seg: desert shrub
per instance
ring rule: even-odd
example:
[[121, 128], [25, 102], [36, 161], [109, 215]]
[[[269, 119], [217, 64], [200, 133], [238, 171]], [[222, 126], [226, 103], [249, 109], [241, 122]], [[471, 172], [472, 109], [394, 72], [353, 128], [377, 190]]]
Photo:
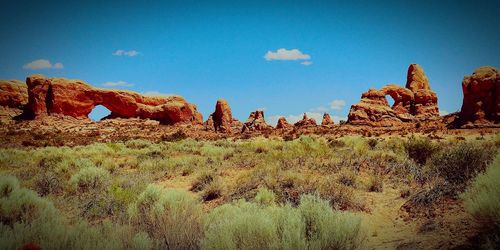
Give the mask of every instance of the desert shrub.
[[500, 230], [500, 154], [498, 154], [494, 161], [490, 164], [485, 172], [477, 176], [462, 196], [463, 201], [464, 200], [466, 209], [470, 213], [482, 223], [484, 227], [495, 227]]
[[357, 174], [352, 170], [348, 170], [350, 169], [343, 168], [340, 172], [338, 178], [338, 182], [346, 186], [353, 186], [356, 184]]
[[129, 140], [124, 143], [126, 147], [134, 149], [141, 149], [149, 147], [151, 144], [151, 142], [143, 139], [132, 139], [134, 140]]
[[14, 190], [19, 189], [19, 183], [16, 177], [9, 175], [4, 175], [0, 176], [0, 198], [4, 198], [9, 196]]
[[490, 161], [491, 161], [495, 154], [495, 148], [482, 145], [477, 143], [461, 143], [442, 150], [430, 159], [431, 163], [432, 169], [436, 174], [444, 178], [450, 184], [462, 187], [471, 179], [477, 175], [477, 173], [483, 172]]
[[373, 138], [371, 138], [367, 140], [367, 145], [368, 143], [369, 148], [373, 150], [377, 146], [378, 142], [378, 140]]
[[266, 188], [259, 188], [255, 197], [255, 202], [263, 206], [268, 206], [275, 205], [276, 203], [276, 197], [273, 191], [270, 190]]
[[135, 234], [132, 240], [132, 248], [135, 250], [148, 250], [153, 248], [154, 244], [153, 240], [147, 234], [143, 232], [142, 232]]
[[427, 137], [418, 137], [412, 136], [403, 144], [409, 158], [413, 160], [417, 163], [424, 166], [427, 161], [438, 149], [436, 145]]
[[371, 192], [382, 192], [383, 186], [383, 181], [381, 176], [376, 174], [372, 175], [370, 175], [367, 181], [366, 186], [368, 191]]
[[192, 191], [196, 192], [201, 191], [208, 185], [212, 182], [213, 182], [216, 177], [216, 176], [215, 172], [211, 171], [203, 171], [196, 177], [192, 184], [191, 191]]
[[146, 232], [154, 238], [160, 240], [160, 248], [177, 249], [197, 249], [202, 233], [202, 228], [201, 219], [203, 214], [201, 206], [197, 200], [184, 191], [178, 190], [166, 190], [159, 186], [155, 185], [149, 185], [139, 196], [136, 202], [129, 207], [129, 213], [132, 223], [140, 229]]
[[0, 188], [2, 196], [0, 199], [0, 249], [16, 249], [31, 242], [32, 243], [39, 246], [43, 249], [122, 249], [131, 244], [129, 240], [130, 229], [124, 227], [108, 223], [104, 223], [100, 226], [94, 227], [82, 222], [77, 222], [73, 225], [65, 224], [60, 214], [61, 214], [50, 201], [38, 196], [34, 191], [19, 187], [16, 178], [9, 176], [0, 176]]
[[71, 186], [76, 190], [80, 192], [85, 192], [93, 190], [102, 190], [107, 186], [109, 178], [109, 172], [103, 169], [93, 166], [89, 166], [81, 169], [75, 174], [71, 177], [70, 182]]
[[206, 185], [203, 190], [202, 194], [202, 198], [204, 201], [208, 201], [216, 199], [222, 196], [223, 190], [223, 186], [221, 181], [219, 180], [221, 179], [215, 179], [215, 180]]
[[211, 211], [204, 220], [205, 230], [205, 236], [201, 243], [203, 249], [356, 249], [362, 241], [361, 218], [352, 214], [333, 211], [328, 202], [315, 196], [306, 195], [301, 197], [299, 207], [294, 208], [288, 204], [280, 206], [265, 206], [247, 202], [241, 200], [235, 203], [223, 205]]
[[365, 154], [369, 149], [369, 144], [368, 146], [367, 140], [362, 137], [358, 136], [346, 136], [339, 139], [342, 140], [345, 144], [345, 145], [353, 150], [353, 152], [359, 155]]
[[309, 249], [355, 249], [359, 247], [362, 242], [363, 233], [361, 230], [361, 218], [350, 213], [336, 211], [331, 209], [328, 202], [319, 198], [318, 196], [308, 195], [304, 195], [301, 199], [298, 209], [304, 219], [305, 225], [305, 236], [309, 245]]
[[349, 209], [360, 210], [364, 210], [364, 204], [354, 196], [353, 188], [343, 185], [339, 184], [334, 181], [325, 179], [320, 183], [317, 189], [317, 193], [318, 193], [320, 197], [330, 202], [330, 205], [336, 209], [343, 210]]

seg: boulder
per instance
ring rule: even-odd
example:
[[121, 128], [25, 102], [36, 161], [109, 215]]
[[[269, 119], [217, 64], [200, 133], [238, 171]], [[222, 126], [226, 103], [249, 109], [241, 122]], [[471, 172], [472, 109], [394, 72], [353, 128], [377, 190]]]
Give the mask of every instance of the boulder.
[[462, 124], [469, 123], [479, 125], [497, 124], [500, 119], [500, 72], [494, 67], [488, 66], [484, 66], [475, 70], [471, 76], [465, 76], [462, 82], [463, 98], [463, 102], [459, 116], [460, 123]]
[[34, 75], [27, 78], [28, 92], [28, 104], [24, 114], [28, 117], [35, 118], [46, 115], [58, 114], [80, 118], [87, 118], [89, 114], [95, 106], [102, 105], [111, 111], [110, 117], [121, 118], [128, 118], [137, 117], [143, 119], [150, 119], [159, 121], [163, 124], [174, 124], [181, 123], [202, 124], [202, 115], [197, 111], [196, 106], [185, 101], [185, 99], [179, 96], [160, 97], [150, 96], [144, 96], [134, 92], [95, 88], [79, 80], [72, 80], [61, 78], [49, 78], [39, 75]]
[[329, 126], [334, 125], [334, 121], [333, 121], [328, 113], [324, 113], [321, 124], [323, 126]]
[[304, 113], [303, 118], [294, 124], [294, 126], [298, 127], [302, 127], [315, 126], [317, 125], [315, 120], [313, 118], [309, 118], [307, 115], [307, 113]]

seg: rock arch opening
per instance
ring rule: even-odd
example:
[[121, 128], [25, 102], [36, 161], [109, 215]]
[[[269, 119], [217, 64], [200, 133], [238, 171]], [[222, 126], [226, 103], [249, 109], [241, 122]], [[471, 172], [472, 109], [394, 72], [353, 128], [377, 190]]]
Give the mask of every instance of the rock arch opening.
[[395, 103], [395, 100], [391, 95], [387, 94], [386, 93], [385, 97], [387, 101], [387, 102], [391, 108], [393, 108]]
[[100, 121], [107, 116], [108, 116], [112, 113], [111, 112], [109, 109], [102, 105], [96, 105], [89, 114], [88, 117], [93, 121]]

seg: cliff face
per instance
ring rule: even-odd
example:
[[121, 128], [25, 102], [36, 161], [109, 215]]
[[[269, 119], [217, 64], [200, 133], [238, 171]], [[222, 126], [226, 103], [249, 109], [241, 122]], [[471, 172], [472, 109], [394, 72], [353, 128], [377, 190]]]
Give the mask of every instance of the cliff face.
[[462, 87], [464, 98], [459, 117], [461, 125], [468, 123], [475, 125], [488, 125], [500, 123], [500, 72], [494, 67], [488, 66], [484, 66], [475, 70], [473, 74], [469, 76], [465, 76], [462, 83]]
[[89, 114], [95, 106], [101, 105], [109, 109], [112, 113], [112, 117], [130, 118], [135, 117], [146, 119], [157, 120], [164, 124], [188, 123], [197, 124], [202, 124], [202, 116], [196, 109], [195, 105], [186, 102], [184, 98], [178, 96], [166, 97], [155, 97], [143, 96], [134, 92], [103, 89], [95, 88], [79, 80], [71, 80], [60, 78], [49, 78], [39, 75], [34, 75], [27, 78], [28, 96], [28, 103], [25, 112], [26, 117], [35, 118], [40, 116], [54, 114], [60, 114], [80, 118], [88, 117]]
[[[422, 68], [416, 64], [411, 64], [408, 70], [406, 87], [404, 88], [394, 84], [390, 84], [385, 86], [379, 90], [371, 89], [361, 95], [361, 101], [357, 104], [352, 105], [348, 117], [348, 123], [359, 125], [382, 126], [391, 126], [399, 124], [403, 122], [413, 122], [436, 119], [440, 116], [437, 104], [437, 97], [436, 93], [432, 91], [426, 76]], [[394, 99], [394, 105], [390, 107], [386, 98], [387, 94]]]

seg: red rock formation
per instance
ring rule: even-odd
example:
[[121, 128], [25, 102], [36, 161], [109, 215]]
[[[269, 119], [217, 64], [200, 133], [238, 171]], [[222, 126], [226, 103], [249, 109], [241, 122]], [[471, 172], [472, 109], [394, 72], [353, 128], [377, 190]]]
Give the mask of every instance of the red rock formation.
[[328, 113], [324, 113], [322, 120], [322, 121], [321, 125], [324, 126], [329, 126], [334, 125], [334, 121], [333, 121]]
[[188, 103], [181, 96], [161, 97], [157, 97], [143, 96], [137, 93], [126, 91], [112, 90], [95, 88], [79, 80], [71, 80], [60, 78], [49, 78], [39, 75], [27, 77], [28, 93], [29, 100], [25, 114], [34, 118], [45, 115], [56, 114], [60, 114], [70, 116], [77, 118], [86, 118], [96, 105], [101, 105], [107, 108], [112, 112], [111, 117], [131, 118], [134, 117], [157, 120], [164, 124], [189, 123], [198, 124], [202, 124], [202, 116], [196, 109], [195, 105]]
[[21, 81], [15, 80], [0, 80], [0, 106], [11, 108], [21, 109], [27, 104], [28, 100], [28, 96], [27, 87], [25, 83]]
[[289, 124], [285, 117], [280, 117], [277, 122], [276, 128], [279, 129], [285, 129], [293, 127], [291, 126], [293, 125]]
[[18, 116], [22, 113], [25, 106], [28, 100], [28, 96], [26, 84], [20, 81], [14, 80], [0, 80], [0, 124], [4, 124], [12, 122], [14, 117]]
[[[439, 113], [437, 102], [437, 96], [435, 92], [431, 91], [429, 83], [423, 70], [418, 64], [410, 64], [408, 71], [406, 88], [391, 84], [385, 86], [379, 90], [372, 89], [362, 94], [360, 103], [352, 105], [348, 117], [348, 122], [351, 124], [377, 126], [391, 126], [406, 122], [429, 120], [438, 119]], [[386, 99], [386, 95], [390, 95], [394, 100], [394, 104], [391, 108]]]
[[251, 112], [250, 116], [249, 117], [245, 123], [244, 123], [242, 128], [242, 132], [251, 131], [259, 131], [272, 129], [272, 126], [268, 125], [265, 121], [264, 117], [264, 113], [262, 110], [258, 110], [254, 112]]
[[465, 76], [462, 83], [462, 88], [464, 96], [463, 102], [459, 116], [459, 120], [462, 125], [466, 123], [471, 123], [475, 125], [480, 125], [497, 124], [500, 120], [500, 72], [494, 67], [488, 66], [484, 66], [475, 70], [473, 74], [469, 76]]
[[208, 119], [205, 123], [208, 129], [212, 129], [216, 131], [225, 132], [226, 132], [230, 133], [233, 122], [234, 119], [233, 119], [231, 110], [229, 105], [227, 101], [223, 99], [219, 99], [216, 104], [215, 111], [210, 115]]
[[299, 127], [315, 126], [317, 125], [315, 120], [313, 118], [309, 118], [307, 115], [307, 113], [304, 113], [302, 120], [300, 120], [294, 124], [294, 126]]

